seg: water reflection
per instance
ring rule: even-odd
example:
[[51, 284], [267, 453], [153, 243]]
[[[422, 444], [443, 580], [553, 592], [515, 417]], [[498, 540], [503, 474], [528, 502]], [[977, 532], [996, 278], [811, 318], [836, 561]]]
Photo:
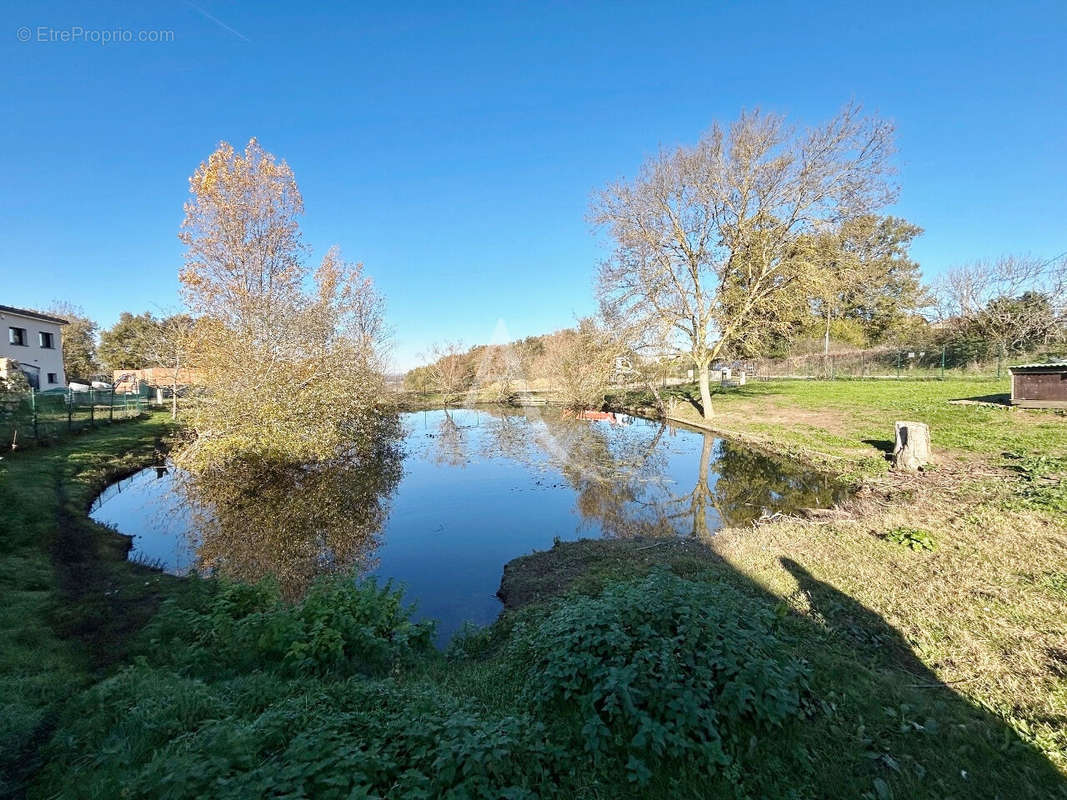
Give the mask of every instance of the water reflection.
[[402, 455], [399, 423], [395, 418], [383, 420], [376, 438], [365, 447], [355, 447], [332, 460], [312, 466], [244, 459], [203, 473], [176, 472], [174, 479], [176, 500], [190, 511], [199, 571], [253, 582], [269, 575], [277, 579], [284, 594], [299, 597], [316, 575], [332, 571], [370, 570], [391, 497], [402, 474]]
[[[158, 480], [153, 469], [117, 494], [103, 495], [92, 516], [135, 534], [134, 554], [181, 573], [190, 567], [251, 580], [273, 574], [289, 596], [297, 596], [317, 573], [354, 568], [402, 581], [423, 615], [440, 619], [444, 639], [465, 620], [489, 623], [500, 610], [495, 595], [503, 565], [515, 556], [551, 546], [554, 538], [660, 536], [710, 537], [723, 526], [745, 526], [766, 515], [833, 503], [838, 493], [824, 477], [698, 431], [620, 415], [582, 419], [553, 408], [491, 408], [414, 412], [386, 422], [371, 446], [356, 449], [319, 468], [248, 462], [234, 463], [195, 477], [180, 473]], [[165, 526], [159, 525], [159, 504], [147, 500], [166, 496], [172, 507]], [[135, 502], [139, 493], [146, 502], [140, 511]]]
[[437, 427], [434, 457], [435, 463], [445, 466], [462, 468], [467, 462], [467, 438], [465, 432], [465, 427], [456, 422], [451, 411], [447, 409], [442, 412], [440, 423]]
[[[483, 455], [499, 455], [539, 468], [546, 464], [558, 470], [577, 494], [575, 508], [588, 529], [598, 528], [602, 534], [618, 537], [680, 535], [707, 537], [724, 526], [745, 526], [776, 513], [833, 504], [841, 494], [825, 476], [716, 437], [708, 432], [647, 421], [619, 414], [573, 415], [558, 411], [538, 412], [537, 424], [531, 424], [528, 415], [490, 409], [486, 414]], [[680, 471], [677, 455], [697, 452], [696, 464]], [[682, 440], [665, 447], [663, 437]]]

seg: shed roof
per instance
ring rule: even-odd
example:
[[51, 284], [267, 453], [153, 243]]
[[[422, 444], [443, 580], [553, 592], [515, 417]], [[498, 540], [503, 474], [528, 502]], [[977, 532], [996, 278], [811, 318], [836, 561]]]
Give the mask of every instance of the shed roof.
[[63, 325], [69, 324], [67, 320], [35, 311], [0, 305], [0, 312], [6, 312], [30, 318], [43, 320]]
[[1008, 367], [1009, 371], [1021, 370], [1032, 371], [1046, 370], [1053, 371], [1061, 371], [1067, 368], [1067, 360], [1016, 365]]

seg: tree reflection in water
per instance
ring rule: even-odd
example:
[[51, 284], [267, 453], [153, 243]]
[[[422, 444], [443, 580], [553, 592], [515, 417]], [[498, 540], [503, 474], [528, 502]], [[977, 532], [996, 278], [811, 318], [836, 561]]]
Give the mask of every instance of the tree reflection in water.
[[458, 424], [449, 410], [445, 409], [435, 434], [434, 460], [436, 464], [461, 468], [465, 466], [468, 460], [467, 439], [464, 426]]
[[587, 421], [557, 410], [532, 411], [540, 426], [523, 414], [494, 411], [482, 451], [488, 456], [496, 455], [527, 462], [544, 462], [557, 470], [577, 493], [576, 510], [587, 525], [599, 527], [604, 535], [619, 537], [691, 536], [707, 537], [723, 526], [746, 526], [771, 513], [830, 505], [843, 495], [827, 477], [727, 441], [703, 431], [684, 429], [683, 435], [702, 437], [701, 449], [692, 490], [678, 483], [668, 470], [664, 435], [677, 436], [680, 429], [664, 424], [651, 424], [618, 414], [617, 424]]
[[376, 432], [334, 459], [313, 466], [257, 460], [242, 460], [196, 474], [179, 471], [174, 478], [178, 499], [190, 507], [197, 543], [197, 571], [224, 575], [251, 582], [273, 575], [287, 597], [301, 596], [315, 576], [326, 572], [368, 569], [389, 509], [389, 501], [403, 473], [400, 427], [397, 417], [381, 419]]

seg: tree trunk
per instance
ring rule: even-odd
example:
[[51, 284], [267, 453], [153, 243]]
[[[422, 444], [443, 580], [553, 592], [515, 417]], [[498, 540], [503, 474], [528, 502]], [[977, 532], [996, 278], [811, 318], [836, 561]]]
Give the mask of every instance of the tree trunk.
[[661, 416], [665, 418], [667, 415], [666, 409], [660, 394], [655, 384], [655, 379], [647, 379], [646, 384], [654, 398], [658, 410]]
[[708, 421], [713, 418], [713, 414], [710, 387], [709, 363], [698, 364], [698, 372], [703, 418]]
[[172, 420], [176, 420], [178, 413], [177, 389], [179, 382], [180, 366], [180, 362], [177, 363], [173, 374], [172, 387]]
[[928, 426], [924, 423], [904, 421], [896, 421], [895, 426], [895, 445], [893, 455], [893, 464], [896, 469], [914, 472], [929, 462], [930, 458], [930, 435]]

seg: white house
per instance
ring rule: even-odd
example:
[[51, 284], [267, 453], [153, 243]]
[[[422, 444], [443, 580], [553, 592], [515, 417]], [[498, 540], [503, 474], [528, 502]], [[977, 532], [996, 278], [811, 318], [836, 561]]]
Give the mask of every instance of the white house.
[[66, 386], [66, 377], [64, 373], [62, 349], [62, 326], [68, 324], [66, 320], [32, 311], [0, 305], [0, 359], [9, 358], [17, 361], [32, 387], [42, 391]]

